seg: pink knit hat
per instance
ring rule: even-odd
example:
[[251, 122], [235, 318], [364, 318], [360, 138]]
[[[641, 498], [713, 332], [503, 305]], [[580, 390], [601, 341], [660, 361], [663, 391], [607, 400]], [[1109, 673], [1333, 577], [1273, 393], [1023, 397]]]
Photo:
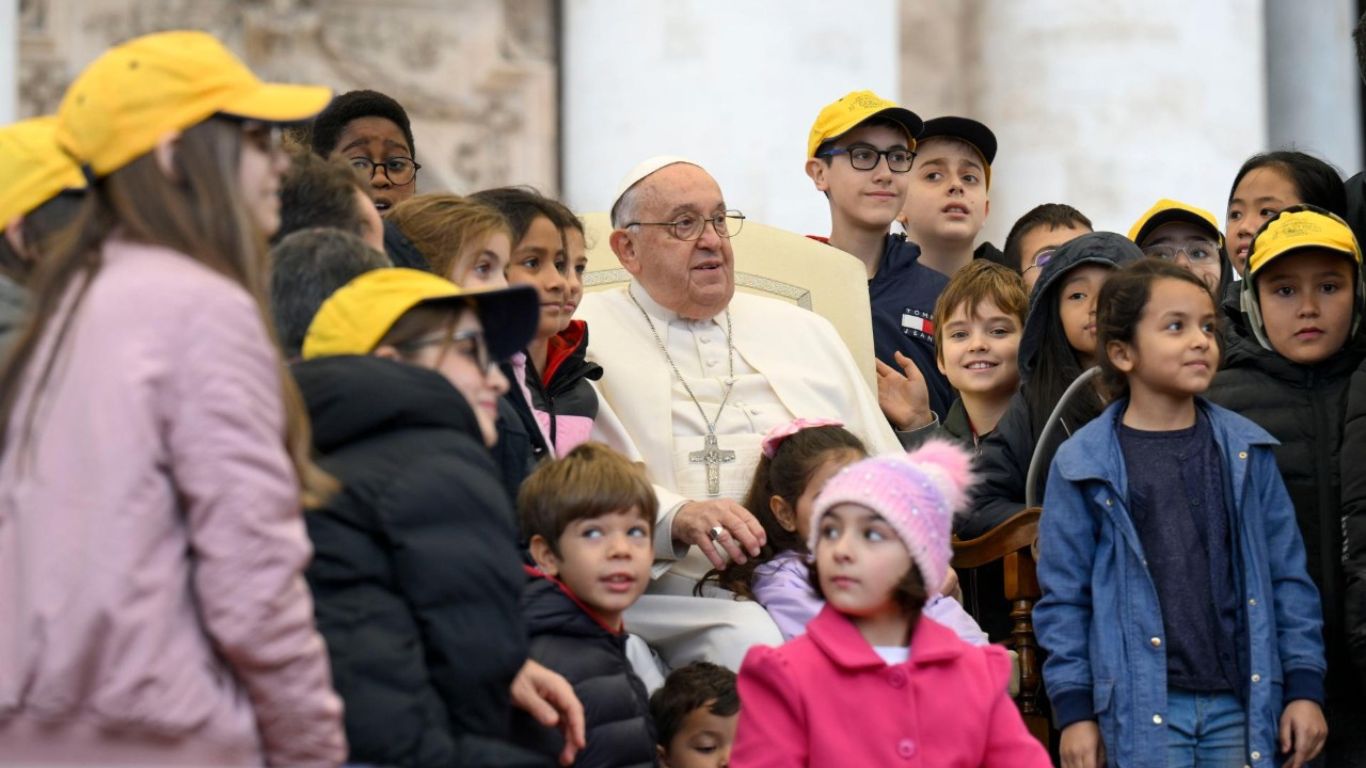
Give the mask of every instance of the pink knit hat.
[[855, 504], [879, 514], [900, 535], [928, 590], [935, 591], [944, 582], [952, 555], [951, 542], [953, 517], [967, 502], [967, 490], [975, 479], [970, 469], [971, 457], [966, 450], [948, 440], [930, 440], [910, 454], [870, 458], [848, 466], [829, 480], [815, 500], [812, 516], [809, 550], [815, 553], [822, 518], [829, 509], [840, 504]]

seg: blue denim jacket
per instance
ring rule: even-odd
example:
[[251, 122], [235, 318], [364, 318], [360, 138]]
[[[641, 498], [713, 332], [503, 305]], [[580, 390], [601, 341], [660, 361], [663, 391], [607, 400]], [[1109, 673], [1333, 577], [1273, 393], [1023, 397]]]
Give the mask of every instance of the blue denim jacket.
[[[1043, 595], [1032, 614], [1039, 642], [1049, 654], [1044, 666], [1044, 680], [1059, 726], [1094, 717], [1099, 723], [1110, 766], [1166, 766], [1167, 666], [1162, 616], [1143, 550], [1127, 508], [1127, 478], [1116, 428], [1128, 401], [1120, 399], [1061, 446], [1052, 465], [1040, 522], [1038, 576]], [[1325, 668], [1320, 598], [1306, 571], [1305, 554], [1294, 512], [1270, 448], [1277, 441], [1251, 421], [1198, 398], [1224, 459], [1225, 495], [1231, 502], [1235, 580], [1241, 585], [1247, 678], [1241, 696], [1248, 710], [1247, 761], [1253, 766], [1277, 764], [1277, 729], [1285, 701], [1304, 698], [1322, 702]]]

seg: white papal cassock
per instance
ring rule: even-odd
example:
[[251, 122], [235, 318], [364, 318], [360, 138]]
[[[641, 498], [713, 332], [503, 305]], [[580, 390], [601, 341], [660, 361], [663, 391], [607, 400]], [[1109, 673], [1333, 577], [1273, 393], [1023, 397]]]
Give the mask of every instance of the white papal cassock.
[[719, 419], [716, 415], [729, 373], [725, 313], [704, 321], [689, 321], [655, 303], [644, 289], [632, 282], [631, 287], [586, 294], [576, 316], [588, 322], [592, 336], [587, 358], [604, 366], [604, 376], [597, 384], [601, 402], [593, 437], [645, 464], [661, 502], [655, 535], [656, 578], [647, 595], [626, 614], [627, 626], [655, 646], [674, 667], [702, 657], [737, 669], [746, 649], [755, 642], [781, 644], [781, 636], [756, 603], [691, 598], [693, 587], [711, 565], [700, 552], [675, 549], [670, 532], [673, 516], [686, 500], [707, 500], [706, 466], [688, 458], [702, 449], [707, 428], [697, 407], [679, 382], [641, 312], [643, 308], [709, 419], [716, 418], [719, 448], [735, 452], [735, 460], [720, 465], [720, 498], [742, 501], [753, 477], [764, 433], [795, 418], [838, 418], [875, 454], [902, 450], [842, 339], [825, 318], [785, 302], [736, 292], [730, 304], [736, 382]]

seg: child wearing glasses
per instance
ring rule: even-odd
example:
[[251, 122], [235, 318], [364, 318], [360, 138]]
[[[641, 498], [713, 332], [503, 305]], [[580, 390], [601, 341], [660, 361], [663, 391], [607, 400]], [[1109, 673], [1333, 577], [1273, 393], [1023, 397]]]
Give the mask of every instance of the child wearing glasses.
[[495, 363], [523, 347], [534, 331], [537, 314], [535, 293], [525, 287], [469, 294], [440, 277], [417, 270], [390, 268], [364, 272], [331, 295], [314, 316], [293, 373], [307, 403], [319, 464], [340, 481], [344, 490], [305, 517], [315, 553], [306, 575], [313, 592], [318, 625], [327, 642], [336, 688], [344, 700], [349, 762], [371, 764], [510, 764], [530, 757], [509, 742], [510, 688], [527, 658], [526, 632], [517, 608], [523, 582], [512, 508], [488, 449], [496, 439], [497, 400], [509, 386]]
[[398, 102], [385, 94], [370, 90], [358, 90], [342, 94], [332, 101], [314, 121], [310, 136], [311, 149], [324, 159], [344, 161], [361, 177], [368, 180], [371, 198], [382, 217], [392, 208], [415, 194], [417, 172], [421, 167], [415, 160], [415, 143], [408, 115]]
[[1217, 220], [1211, 212], [1176, 200], [1161, 199], [1140, 217], [1130, 229], [1129, 236], [1143, 251], [1145, 255], [1176, 263], [1200, 277], [1218, 300], [1223, 296], [1234, 274]]
[[901, 235], [893, 235], [890, 228], [905, 202], [912, 163], [923, 123], [916, 114], [868, 91], [852, 92], [822, 109], [809, 134], [805, 169], [816, 189], [827, 196], [832, 221], [830, 238], [813, 237], [858, 258], [866, 266], [872, 313], [880, 405], [895, 429], [905, 431], [928, 427], [946, 414], [954, 393], [935, 365], [933, 305], [948, 278], [921, 263], [920, 249]]
[[1026, 295], [1030, 295], [1044, 267], [1060, 246], [1079, 236], [1093, 231], [1093, 225], [1087, 217], [1074, 207], [1060, 203], [1044, 203], [1028, 211], [1013, 224], [1005, 240], [1004, 251], [1005, 264], [1019, 273], [1022, 278]]
[[1354, 373], [1366, 358], [1366, 335], [1359, 332], [1363, 303], [1360, 248], [1345, 221], [1323, 209], [1299, 204], [1272, 214], [1250, 243], [1242, 281], [1236, 285], [1241, 308], [1225, 333], [1225, 362], [1209, 390], [1209, 399], [1254, 421], [1280, 442], [1274, 449], [1276, 463], [1294, 506], [1307, 557], [1309, 574], [1321, 596], [1328, 669], [1326, 712], [1330, 729], [1329, 764], [1351, 751], [1344, 746], [1361, 733], [1360, 724], [1366, 721], [1366, 692], [1354, 672], [1353, 653], [1347, 646], [1346, 616], [1356, 608], [1345, 601], [1343, 488], [1362, 472], [1349, 461], [1342, 471], [1344, 428]]
[[1305, 547], [1295, 522], [1297, 506], [1277, 470], [1278, 441], [1251, 420], [1202, 399], [1219, 366], [1218, 312], [1206, 282], [1188, 270], [1150, 257], [1120, 269], [1100, 288], [1096, 355], [1111, 405], [1060, 447], [1051, 466], [1039, 531], [1038, 581], [1044, 595], [1033, 612], [1040, 645], [1048, 652], [1043, 675], [1060, 733], [1062, 766], [1282, 765], [1299, 768], [1319, 754], [1326, 732], [1322, 705], [1325, 669], [1319, 596], [1306, 570]]

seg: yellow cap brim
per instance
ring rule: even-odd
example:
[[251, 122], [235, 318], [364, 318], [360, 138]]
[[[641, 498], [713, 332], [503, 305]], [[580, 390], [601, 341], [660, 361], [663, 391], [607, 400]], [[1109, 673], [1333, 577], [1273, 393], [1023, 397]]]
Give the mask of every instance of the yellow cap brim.
[[244, 119], [275, 123], [292, 123], [307, 120], [321, 112], [332, 99], [332, 90], [326, 87], [288, 84], [262, 83], [260, 87], [233, 100], [219, 109], [221, 113]]

